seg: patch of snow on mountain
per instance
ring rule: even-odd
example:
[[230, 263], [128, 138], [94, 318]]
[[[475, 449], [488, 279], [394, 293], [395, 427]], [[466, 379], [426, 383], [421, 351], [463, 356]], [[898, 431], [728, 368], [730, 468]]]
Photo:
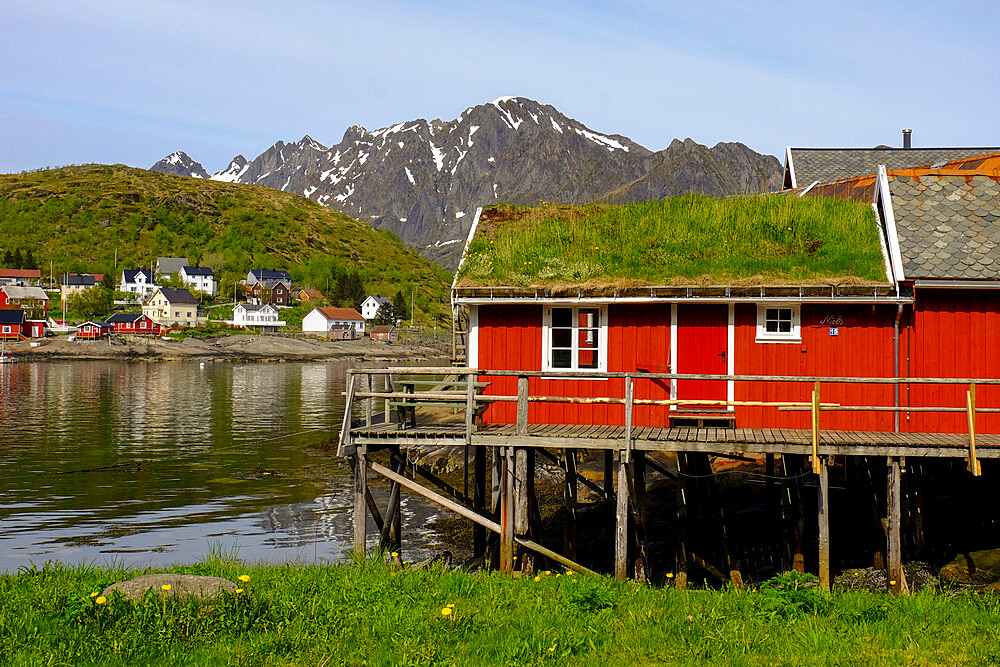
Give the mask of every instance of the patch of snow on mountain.
[[405, 217], [401, 217], [397, 220], [404, 223], [407, 222], [407, 218]]
[[170, 155], [167, 159], [168, 164], [175, 165], [179, 164], [183, 162], [179, 152], [175, 152]]
[[429, 142], [429, 144], [436, 167], [439, 173], [443, 167], [445, 154], [444, 151], [436, 147], [433, 142]]
[[358, 161], [359, 165], [363, 165], [368, 158], [369, 157], [369, 153], [363, 153], [359, 155]]
[[310, 186], [306, 188], [305, 188], [302, 195], [308, 198], [319, 188], [316, 186]]
[[597, 144], [602, 145], [610, 150], [621, 150], [628, 152], [629, 148], [614, 140], [609, 137], [578, 128], [574, 128], [574, 131]]
[[502, 103], [510, 101], [518, 99], [516, 96], [501, 96], [491, 102], [494, 106], [498, 106], [501, 102]]
[[456, 147], [455, 147], [459, 154], [459, 158], [455, 163], [451, 170], [451, 175], [454, 175], [457, 168], [466, 155], [467, 155], [468, 151], [462, 151]]
[[530, 112], [528, 112], [531, 117], [536, 124], [536, 125], [539, 124], [538, 121], [538, 115]]
[[211, 180], [222, 182], [238, 182], [248, 170], [251, 166], [249, 162], [246, 163], [240, 168], [235, 160], [226, 169], [210, 176]]
[[348, 184], [346, 192], [337, 195], [334, 199], [339, 202], [343, 202], [354, 193], [355, 189], [353, 184]]
[[498, 98], [498, 100], [493, 102], [493, 105], [503, 114], [503, 118], [506, 124], [513, 130], [517, 130], [519, 126], [523, 121], [523, 119], [514, 119], [513, 115], [506, 109], [500, 106], [499, 102], [517, 98]]
[[402, 149], [404, 146], [404, 142], [400, 141], [398, 142], [397, 143], [398, 147]]
[[550, 117], [550, 121], [552, 125], [555, 130], [561, 133], [563, 133], [563, 129], [561, 127], [554, 119]]
[[411, 184], [415, 186], [416, 185], [415, 180], [412, 174], [408, 168], [404, 166], [404, 169], [406, 173], [407, 177]]
[[481, 127], [477, 125], [473, 125], [470, 129], [468, 137], [468, 147], [474, 146], [473, 145], [472, 137], [477, 130]]
[[466, 239], [458, 238], [460, 239], [456, 239], [444, 241], [438, 241], [433, 244], [436, 247], [440, 247], [450, 245], [456, 243], [462, 242]]
[[495, 199], [498, 197], [497, 192], [498, 183], [494, 183], [493, 186], [493, 190]]
[[491, 163], [495, 163], [495, 161], [496, 161], [494, 156], [490, 156], [487, 161]]
[[203, 177], [199, 174], [195, 172], [191, 172], [189, 175], [194, 178], [201, 178]]
[[283, 191], [285, 191], [290, 182], [291, 178], [291, 175], [289, 175], [285, 183], [279, 188]]
[[459, 219], [465, 216], [465, 212], [461, 211], [457, 211], [455, 214], [455, 218], [458, 219]]
[[336, 165], [339, 163], [341, 157], [341, 153], [339, 149], [338, 150], [332, 159], [333, 164]]

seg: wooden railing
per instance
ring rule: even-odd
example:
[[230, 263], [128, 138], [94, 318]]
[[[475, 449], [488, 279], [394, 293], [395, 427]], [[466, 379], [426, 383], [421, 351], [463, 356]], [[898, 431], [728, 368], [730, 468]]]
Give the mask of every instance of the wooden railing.
[[[349, 444], [351, 428], [355, 425], [352, 418], [356, 402], [363, 401], [364, 424], [371, 426], [375, 420], [375, 401], [384, 401], [383, 419], [389, 420], [393, 404], [413, 407], [422, 404], [451, 405], [465, 413], [465, 443], [470, 446], [476, 429], [475, 418], [478, 410], [490, 403], [516, 402], [516, 435], [528, 436], [528, 407], [530, 403], [544, 403], [590, 405], [624, 405], [623, 451], [627, 452], [633, 449], [633, 413], [636, 406], [776, 407], [780, 410], [811, 411], [812, 453], [811, 459], [814, 473], [820, 471], [819, 447], [821, 428], [820, 413], [824, 411], [867, 412], [965, 412], [968, 424], [969, 468], [976, 476], [982, 474], [975, 443], [976, 430], [975, 414], [1000, 412], [1000, 408], [979, 407], [976, 403], [976, 385], [1000, 385], [1000, 378], [915, 378], [755, 375], [736, 374], [730, 375], [628, 372], [589, 372], [485, 370], [464, 368], [412, 367], [348, 370], [345, 413], [340, 438], [340, 453]], [[809, 401], [768, 401], [685, 399], [644, 399], [634, 397], [634, 384], [637, 379], [678, 381], [687, 380], [786, 383], [805, 383], [813, 385]], [[823, 383], [832, 384], [902, 385], [967, 385], [965, 406], [846, 405], [820, 402], [821, 388]], [[624, 396], [599, 396], [587, 397], [552, 395], [530, 395], [529, 378], [580, 380], [585, 379], [619, 379], [624, 381]], [[517, 394], [481, 394], [484, 378], [517, 377]], [[399, 375], [439, 378], [436, 387], [418, 392], [411, 382], [409, 392], [396, 389]], [[375, 390], [375, 377], [382, 377], [381, 390]], [[360, 388], [358, 378], [366, 379]]]

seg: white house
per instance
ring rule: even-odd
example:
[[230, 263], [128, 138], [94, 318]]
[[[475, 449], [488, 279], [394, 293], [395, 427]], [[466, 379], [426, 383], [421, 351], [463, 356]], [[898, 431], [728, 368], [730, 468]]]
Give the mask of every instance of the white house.
[[354, 308], [316, 307], [303, 318], [303, 332], [321, 334], [325, 336], [329, 335], [330, 331], [335, 328], [347, 327], [354, 331], [359, 336], [364, 334], [365, 328], [365, 320]]
[[240, 303], [234, 307], [232, 324], [236, 326], [254, 327], [264, 330], [275, 330], [286, 325], [285, 321], [279, 320], [279, 309], [270, 304], [258, 305]]
[[361, 314], [365, 320], [373, 320], [376, 316], [378, 311], [383, 304], [391, 304], [391, 300], [385, 296], [379, 295], [375, 295], [373, 296], [368, 296], [361, 305]]
[[142, 313], [155, 322], [162, 325], [173, 325], [196, 326], [205, 322], [207, 318], [198, 316], [198, 302], [188, 290], [182, 289], [158, 288], [147, 302], [142, 307]]
[[140, 299], [144, 299], [160, 288], [155, 283], [151, 271], [146, 269], [138, 269], [136, 270], [124, 270], [119, 287], [119, 291], [129, 293], [133, 293], [138, 295]]
[[198, 267], [184, 266], [180, 269], [179, 273], [182, 284], [187, 285], [196, 290], [212, 296], [217, 295], [217, 286], [212, 269], [205, 267]]

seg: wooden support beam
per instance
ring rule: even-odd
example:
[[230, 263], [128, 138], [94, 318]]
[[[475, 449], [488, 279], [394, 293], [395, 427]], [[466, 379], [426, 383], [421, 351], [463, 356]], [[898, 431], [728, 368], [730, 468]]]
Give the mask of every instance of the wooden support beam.
[[364, 556], [366, 552], [367, 528], [366, 496], [367, 492], [367, 452], [365, 447], [358, 447], [355, 454], [353, 464], [354, 492], [353, 541], [354, 551], [359, 555]]
[[[368, 466], [374, 471], [428, 499], [482, 526], [495, 533], [501, 533], [503, 529], [501, 525], [480, 515], [466, 507], [439, 494], [373, 461], [369, 461]], [[518, 543], [575, 571], [598, 577], [601, 575], [531, 540], [519, 539]]]
[[[597, 494], [609, 500], [610, 496], [606, 495], [604, 488], [582, 475], [577, 474], [576, 477], [577, 482], [588, 488]], [[534, 449], [539, 453], [550, 461], [558, 466], [565, 474], [567, 470], [564, 462], [544, 448], [539, 447]]]
[[[385, 515], [387, 519], [380, 530], [379, 549], [381, 551], [387, 548], [391, 550], [399, 550], [401, 546], [401, 517], [400, 486], [397, 482], [393, 482], [390, 488], [390, 494]], [[393, 469], [400, 475], [405, 471], [405, 460], [397, 447], [392, 458]]]
[[669, 479], [676, 481], [678, 479], [677, 475], [658, 462], [652, 455], [648, 455], [645, 460], [646, 465]]
[[[563, 490], [563, 497], [566, 515], [564, 526], [564, 541], [563, 552], [570, 559], [576, 559], [577, 527], [577, 503], [578, 499], [577, 484], [578, 477], [575, 450], [567, 448], [564, 452], [565, 462], [565, 478]], [[543, 448], [540, 452], [547, 453]]]
[[793, 569], [794, 557], [794, 517], [792, 497], [792, 483], [791, 476], [795, 473], [796, 469], [793, 463], [793, 457], [784, 454], [781, 458], [782, 468], [782, 480], [778, 490], [780, 509], [780, 571], [789, 571]]
[[381, 531], [383, 527], [383, 518], [369, 489], [366, 488], [365, 494], [366, 504], [369, 511], [371, 513], [376, 525], [376, 529]]
[[901, 540], [900, 523], [901, 519], [900, 466], [899, 460], [893, 457], [888, 460], [887, 483], [887, 526], [888, 552], [887, 575], [890, 591], [895, 594], [908, 593], [908, 589], [902, 567]]
[[648, 582], [651, 578], [651, 565], [649, 561], [647, 511], [647, 499], [645, 473], [647, 458], [645, 452], [633, 452], [632, 461], [632, 492], [630, 496], [636, 521], [635, 540], [637, 547], [634, 568], [634, 576], [637, 581]]
[[971, 383], [967, 392], [967, 409], [969, 432], [969, 445], [968, 468], [975, 477], [981, 476], [981, 466], [977, 457], [975, 436], [976, 436], [975, 420], [976, 404], [976, 387], [975, 383]]
[[820, 587], [825, 591], [830, 591], [830, 550], [829, 527], [829, 482], [827, 461], [821, 462], [818, 483], [817, 515], [818, 519], [818, 574]]
[[621, 581], [627, 578], [628, 558], [628, 530], [629, 512], [628, 475], [627, 452], [623, 450], [619, 452], [617, 464], [617, 488], [615, 544], [615, 577]]

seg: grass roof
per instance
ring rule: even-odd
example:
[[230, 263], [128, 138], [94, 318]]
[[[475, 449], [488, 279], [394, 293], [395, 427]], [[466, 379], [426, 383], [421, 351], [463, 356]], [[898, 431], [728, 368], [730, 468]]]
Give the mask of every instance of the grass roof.
[[583, 206], [547, 205], [520, 207], [506, 204], [485, 208], [459, 274], [459, 286], [491, 285], [551, 287], [571, 285], [595, 286], [604, 285], [808, 284], [827, 283], [846, 284], [887, 283], [876, 220], [870, 205], [852, 201], [767, 195], [720, 199], [692, 194], [658, 201], [624, 205], [595, 204]]

